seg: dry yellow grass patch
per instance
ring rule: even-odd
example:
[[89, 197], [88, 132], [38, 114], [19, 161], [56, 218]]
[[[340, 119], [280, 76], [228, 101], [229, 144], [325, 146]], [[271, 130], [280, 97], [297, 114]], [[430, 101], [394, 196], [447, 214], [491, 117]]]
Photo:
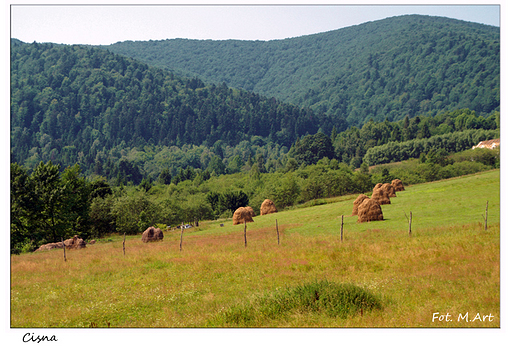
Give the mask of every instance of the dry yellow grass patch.
[[[220, 311], [261, 293], [317, 279], [325, 279], [336, 282], [351, 282], [381, 295], [385, 303], [384, 310], [344, 320], [336, 320], [321, 316], [292, 316], [290, 320], [271, 321], [271, 326], [410, 327], [499, 327], [499, 226], [492, 224], [487, 232], [474, 225], [465, 227], [425, 230], [415, 237], [399, 236], [395, 232], [375, 229], [353, 234], [341, 244], [335, 236], [303, 236], [296, 233], [284, 234], [282, 243], [277, 245], [272, 228], [266, 227], [251, 230], [248, 247], [243, 247], [243, 231], [211, 236], [199, 236], [194, 233], [187, 237], [183, 251], [179, 251], [177, 234], [167, 233], [163, 242], [144, 245], [138, 238], [127, 237], [125, 257], [119, 241], [91, 246], [84, 250], [67, 252], [67, 263], [59, 250], [12, 257], [11, 307], [13, 311], [11, 325], [15, 327], [85, 327], [93, 323], [101, 327], [109, 323], [114, 327], [172, 327], [203, 326]], [[457, 321], [447, 324], [431, 320], [435, 312], [457, 314], [494, 314], [494, 321]]]

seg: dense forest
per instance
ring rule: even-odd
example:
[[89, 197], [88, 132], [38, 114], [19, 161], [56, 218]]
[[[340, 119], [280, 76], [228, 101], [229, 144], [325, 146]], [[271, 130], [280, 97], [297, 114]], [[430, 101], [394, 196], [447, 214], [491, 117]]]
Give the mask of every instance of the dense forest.
[[228, 40], [223, 41], [176, 39], [158, 41], [120, 42], [104, 47], [112, 52], [135, 58], [151, 65], [169, 69], [179, 75], [197, 77], [205, 81], [221, 83], [272, 97], [346, 120], [348, 126], [360, 127], [371, 118], [380, 121], [388, 118], [391, 122], [418, 115], [435, 115], [439, 112], [467, 108], [475, 111], [477, 115], [486, 115], [499, 110], [500, 28], [446, 18], [415, 15], [408, 15], [379, 20], [328, 32], [288, 39], [268, 41], [250, 41]]
[[[49, 44], [27, 44], [13, 39], [11, 47], [11, 151], [12, 161], [21, 162], [33, 168], [41, 161], [51, 160], [66, 165], [80, 164], [84, 171], [101, 175], [112, 175], [113, 168], [112, 157], [121, 158], [121, 151], [143, 150], [147, 146], [166, 148], [182, 148], [182, 155], [187, 161], [179, 166], [201, 166], [189, 159], [193, 146], [214, 147], [218, 155], [223, 145], [234, 147], [243, 142], [254, 144], [265, 144], [266, 140], [278, 147], [289, 147], [298, 137], [321, 130], [329, 133], [335, 125], [343, 130], [346, 124], [340, 119], [288, 104], [250, 92], [229, 88], [225, 85], [204, 84], [200, 79], [181, 79], [170, 73], [98, 48]], [[177, 153], [166, 153], [170, 158]], [[154, 155], [163, 151], [154, 149]], [[206, 153], [209, 161], [213, 155]]]

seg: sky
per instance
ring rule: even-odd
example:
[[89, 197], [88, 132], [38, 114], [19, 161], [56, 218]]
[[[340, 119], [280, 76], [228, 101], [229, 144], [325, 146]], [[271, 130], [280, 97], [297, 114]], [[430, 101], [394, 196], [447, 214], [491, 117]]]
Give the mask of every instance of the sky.
[[[80, 5], [70, 1], [68, 5], [46, 5], [41, 2], [31, 3], [13, 2], [10, 9], [11, 37], [27, 42], [47, 42], [71, 44], [109, 44], [121, 41], [132, 40], [137, 41], [181, 38], [222, 40], [229, 39], [252, 40], [268, 40], [288, 38], [328, 31], [394, 16], [406, 14], [418, 14], [447, 17], [495, 26], [500, 26], [500, 6], [496, 1], [494, 5], [397, 5], [329, 5], [325, 6], [308, 4], [300, 5], [269, 5], [265, 3], [254, 5], [193, 5], [189, 6], [160, 4], [160, 5], [139, 5], [128, 1], [119, 5]], [[435, 4], [435, 1], [428, 1], [427, 4]]]

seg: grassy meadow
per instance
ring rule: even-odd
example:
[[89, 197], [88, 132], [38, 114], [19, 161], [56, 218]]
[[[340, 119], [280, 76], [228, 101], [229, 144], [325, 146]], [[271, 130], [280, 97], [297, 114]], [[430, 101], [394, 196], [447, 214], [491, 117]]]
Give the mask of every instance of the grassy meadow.
[[[356, 216], [350, 216], [355, 195], [320, 200], [274, 214], [255, 217], [253, 223], [247, 224], [247, 248], [244, 243], [244, 225], [233, 226], [231, 219], [202, 222], [200, 227], [185, 230], [180, 251], [180, 230], [165, 232], [164, 241], [157, 243], [142, 243], [139, 236], [126, 236], [124, 256], [122, 249], [123, 237], [118, 235], [103, 239], [85, 249], [68, 251], [65, 263], [62, 249], [11, 256], [11, 328], [84, 327], [435, 327], [500, 327], [500, 170], [494, 170], [473, 175], [406, 187], [406, 191], [398, 192], [389, 205], [382, 206], [385, 221], [358, 224]], [[347, 313], [329, 312], [350, 303], [334, 298], [318, 307], [318, 283], [330, 284], [320, 297], [342, 288], [356, 290], [377, 302], [372, 309], [354, 309]], [[317, 296], [308, 304], [302, 306], [303, 286], [310, 287], [308, 294]], [[484, 229], [484, 216], [487, 200], [489, 204], [488, 229]], [[408, 236], [408, 215], [412, 211], [412, 237]], [[340, 241], [340, 227], [344, 214], [344, 240]], [[450, 313], [451, 321], [432, 319]], [[279, 226], [281, 244], [277, 243], [276, 222]]]

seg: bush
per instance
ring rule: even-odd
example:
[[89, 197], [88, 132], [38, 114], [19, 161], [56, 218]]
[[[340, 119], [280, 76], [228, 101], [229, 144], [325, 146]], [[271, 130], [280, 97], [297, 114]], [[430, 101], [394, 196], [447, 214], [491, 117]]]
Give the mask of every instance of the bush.
[[325, 179], [324, 183], [325, 189], [325, 196], [328, 197], [340, 196], [346, 194], [355, 190], [352, 177], [352, 173], [349, 169], [348, 171], [342, 170], [332, 170], [324, 177]]
[[205, 201], [210, 208], [215, 216], [221, 215], [223, 213], [228, 210], [233, 212], [240, 207], [244, 207], [248, 205], [249, 201], [249, 198], [247, 194], [241, 190], [239, 191], [229, 191], [222, 193], [212, 191], [208, 192], [205, 196]]
[[188, 196], [187, 200], [183, 206], [183, 214], [184, 218], [183, 222], [194, 222], [196, 225], [197, 221], [211, 219], [213, 215], [212, 209], [210, 204], [206, 200], [203, 194], [201, 194]]
[[370, 191], [372, 190], [373, 186], [371, 179], [371, 175], [359, 172], [355, 172], [353, 175], [352, 184], [353, 182], [353, 191], [351, 192], [357, 192], [361, 193], [365, 192]]
[[439, 172], [440, 174], [440, 179], [445, 179], [469, 174], [473, 174], [479, 172], [489, 169], [489, 167], [480, 162], [463, 161], [461, 162], [456, 162], [452, 165], [447, 166], [441, 168]]
[[27, 253], [35, 251], [38, 247], [38, 245], [32, 240], [26, 239], [22, 242], [19, 242], [14, 245], [11, 249], [11, 254], [16, 254]]
[[157, 222], [168, 225], [172, 226], [173, 225], [177, 225], [184, 221], [184, 212], [179, 204], [175, 201], [171, 199], [165, 199], [159, 202], [158, 207], [159, 213]]
[[500, 153], [499, 149], [490, 150], [490, 149], [479, 148], [475, 148], [458, 153], [453, 155], [453, 159], [455, 162], [472, 161], [479, 162], [485, 165], [493, 167], [497, 167], [498, 163], [499, 163]]
[[154, 203], [145, 196], [144, 193], [139, 193], [134, 196], [125, 196], [118, 199], [113, 205], [112, 212], [116, 220], [116, 228], [118, 233], [137, 234], [144, 231], [147, 227], [152, 225], [155, 222], [157, 209]]
[[426, 163], [418, 165], [417, 170], [418, 175], [422, 178], [427, 182], [433, 181], [441, 179], [440, 170], [440, 166], [436, 164], [432, 163]]
[[279, 185], [275, 184], [272, 186], [272, 190], [269, 196], [279, 210], [280, 210], [288, 206], [292, 206], [297, 200], [300, 195], [301, 189], [292, 173], [287, 173], [282, 179], [279, 183]]
[[372, 185], [376, 185], [378, 183], [383, 183], [381, 184], [387, 183], [391, 183], [392, 181], [393, 180], [397, 178], [389, 172], [388, 168], [384, 167], [380, 169], [376, 168], [372, 170], [371, 175], [371, 177]]
[[399, 169], [394, 171], [394, 175], [398, 176], [401, 181], [402, 181], [404, 185], [411, 185], [416, 184], [423, 183], [426, 181], [420, 176], [416, 173], [418, 172]]
[[304, 202], [315, 199], [321, 198], [325, 196], [325, 191], [323, 185], [323, 175], [318, 176], [314, 175], [305, 180], [301, 193], [300, 198], [300, 202]]
[[295, 159], [300, 164], [312, 165], [317, 163], [320, 159], [324, 158], [333, 159], [334, 155], [334, 148], [331, 139], [323, 133], [319, 132], [313, 135], [306, 135], [301, 141], [297, 140], [295, 144], [291, 148], [289, 152], [289, 156]]
[[89, 214], [90, 219], [91, 233], [92, 237], [102, 237], [108, 234], [116, 232], [116, 218], [112, 212], [114, 202], [114, 198], [110, 195], [104, 198], [100, 197], [93, 198], [91, 204]]

